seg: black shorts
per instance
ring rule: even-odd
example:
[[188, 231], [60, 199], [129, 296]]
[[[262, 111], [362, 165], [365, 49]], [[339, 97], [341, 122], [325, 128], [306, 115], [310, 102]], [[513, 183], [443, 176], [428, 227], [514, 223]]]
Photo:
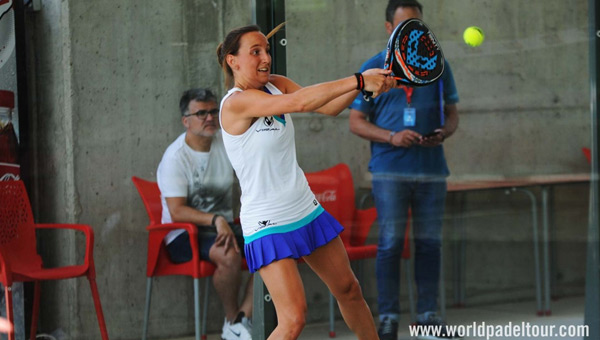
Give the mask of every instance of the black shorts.
[[[188, 233], [184, 232], [176, 237], [175, 239], [166, 246], [171, 260], [176, 263], [181, 263], [189, 261], [192, 259], [192, 252]], [[210, 249], [215, 242], [217, 236], [216, 231], [201, 231], [205, 228], [199, 227], [198, 242], [200, 254], [200, 258], [204, 260], [210, 261], [209, 254]], [[241, 226], [236, 224], [229, 224], [231, 225], [237, 241], [242, 257], [244, 257], [244, 239], [242, 235]]]

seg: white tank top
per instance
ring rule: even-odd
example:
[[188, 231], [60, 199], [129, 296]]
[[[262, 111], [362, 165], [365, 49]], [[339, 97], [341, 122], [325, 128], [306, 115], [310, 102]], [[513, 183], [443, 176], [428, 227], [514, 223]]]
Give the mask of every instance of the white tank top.
[[[302, 170], [297, 164], [294, 135], [294, 128], [290, 113], [276, 116], [260, 117], [242, 135], [232, 135], [222, 129], [223, 139], [226, 151], [240, 183], [241, 189], [241, 205], [240, 218], [245, 239], [247, 243], [266, 235], [294, 230], [312, 221], [322, 210], [310, 188]], [[269, 82], [266, 87], [272, 95], [280, 95], [281, 91]], [[241, 90], [240, 88], [232, 88], [221, 101], [221, 108], [230, 95]]]

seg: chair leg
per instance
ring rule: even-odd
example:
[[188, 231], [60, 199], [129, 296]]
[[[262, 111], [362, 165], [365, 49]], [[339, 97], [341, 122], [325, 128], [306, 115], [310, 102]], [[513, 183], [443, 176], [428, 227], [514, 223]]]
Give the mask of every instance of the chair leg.
[[152, 277], [148, 277], [147, 279], [146, 290], [146, 294], [145, 309], [144, 313], [143, 330], [142, 340], [146, 340], [147, 338], [148, 329], [149, 315], [151, 301], [152, 283]]
[[335, 338], [336, 336], [335, 330], [335, 326], [334, 309], [335, 299], [332, 293], [330, 291], [329, 294], [329, 337], [331, 338]]
[[96, 312], [100, 330], [102, 339], [105, 340], [109, 340], [104, 317], [99, 296], [98, 290], [95, 278], [87, 277], [90, 284], [91, 290]]
[[40, 293], [41, 285], [40, 281], [35, 281], [34, 284], [34, 295], [32, 311], [32, 316], [30, 332], [30, 338], [31, 340], [35, 340], [36, 338], [38, 319], [39, 313]]
[[[7, 318], [10, 323], [14, 325], [13, 309], [12, 296], [12, 287], [8, 287], [4, 286], [5, 294], [5, 298], [6, 312]], [[14, 329], [12, 331], [8, 333], [8, 340], [15, 340], [15, 336]]]
[[201, 338], [202, 340], [206, 340], [207, 338], [207, 330], [206, 332], [207, 319], [208, 305], [209, 295], [210, 277], [206, 277], [204, 280], [205, 282], [204, 297], [203, 295], [204, 303], [203, 301], [202, 320], [202, 327]]
[[196, 340], [200, 340], [201, 339], [200, 320], [200, 316], [199, 295], [199, 280], [198, 278], [194, 278], [194, 300], [195, 322], [195, 338]]

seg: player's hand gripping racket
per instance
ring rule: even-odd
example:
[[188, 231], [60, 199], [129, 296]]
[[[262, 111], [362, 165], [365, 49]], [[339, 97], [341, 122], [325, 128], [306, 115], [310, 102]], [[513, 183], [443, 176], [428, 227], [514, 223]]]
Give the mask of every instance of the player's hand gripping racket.
[[[405, 21], [397, 26], [391, 35], [388, 41], [384, 69], [393, 71], [390, 75], [396, 79], [398, 85], [415, 86], [425, 86], [435, 81], [443, 74], [444, 68], [444, 57], [439, 43], [433, 33], [425, 24], [422, 20], [414, 18]], [[365, 100], [372, 96], [371, 92], [365, 91]]]

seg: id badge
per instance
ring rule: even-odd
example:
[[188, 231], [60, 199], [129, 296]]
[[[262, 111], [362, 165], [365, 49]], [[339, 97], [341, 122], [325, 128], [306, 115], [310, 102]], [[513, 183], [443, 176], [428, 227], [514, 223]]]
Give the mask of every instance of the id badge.
[[414, 127], [416, 124], [416, 109], [412, 107], [408, 107], [404, 108], [404, 126], [409, 127]]

